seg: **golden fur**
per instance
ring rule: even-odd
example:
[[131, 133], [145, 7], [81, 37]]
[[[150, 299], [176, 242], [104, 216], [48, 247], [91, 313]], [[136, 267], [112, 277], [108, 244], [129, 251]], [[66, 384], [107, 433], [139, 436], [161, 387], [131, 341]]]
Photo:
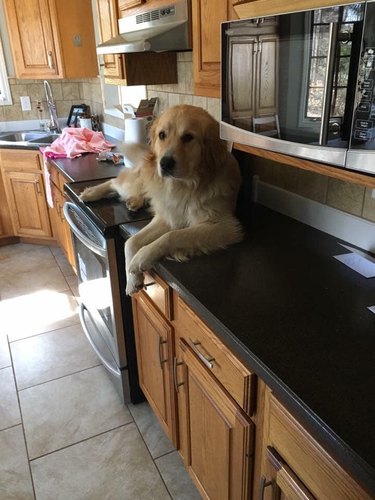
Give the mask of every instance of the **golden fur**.
[[180, 260], [185, 260], [194, 255], [225, 247], [240, 240], [242, 235], [240, 226], [233, 214], [241, 178], [238, 165], [235, 159], [228, 151], [225, 142], [219, 138], [219, 123], [201, 108], [187, 105], [180, 105], [167, 109], [154, 123], [150, 132], [150, 147], [138, 145], [124, 145], [124, 155], [138, 166], [123, 170], [117, 177], [97, 186], [86, 189], [81, 195], [82, 201], [92, 201], [118, 194], [131, 210], [139, 209], [147, 199], [155, 216], [150, 223], [137, 234], [131, 237], [125, 244], [125, 252], [127, 276], [127, 293], [131, 294], [139, 290], [143, 285], [143, 271], [149, 269], [160, 259], [164, 257]]

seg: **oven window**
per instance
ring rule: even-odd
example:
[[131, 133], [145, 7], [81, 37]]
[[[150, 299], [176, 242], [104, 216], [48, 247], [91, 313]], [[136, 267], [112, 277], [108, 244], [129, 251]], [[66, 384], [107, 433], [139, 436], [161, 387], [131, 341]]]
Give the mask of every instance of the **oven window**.
[[108, 261], [106, 257], [103, 257], [95, 253], [83, 244], [78, 238], [74, 237], [75, 249], [76, 249], [77, 269], [79, 281], [79, 291], [82, 301], [89, 310], [96, 311], [101, 317], [111, 334], [114, 330], [112, 322], [112, 303], [111, 286], [108, 268]]

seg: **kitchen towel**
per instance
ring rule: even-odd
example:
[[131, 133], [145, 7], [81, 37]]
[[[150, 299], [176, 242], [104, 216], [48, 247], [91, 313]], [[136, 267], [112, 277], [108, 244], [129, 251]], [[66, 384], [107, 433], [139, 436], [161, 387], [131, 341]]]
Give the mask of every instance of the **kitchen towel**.
[[44, 148], [40, 148], [45, 158], [74, 158], [80, 156], [84, 153], [98, 153], [104, 151], [108, 151], [115, 146], [105, 139], [103, 133], [90, 130], [86, 128], [64, 128], [61, 136], [54, 141], [51, 145]]

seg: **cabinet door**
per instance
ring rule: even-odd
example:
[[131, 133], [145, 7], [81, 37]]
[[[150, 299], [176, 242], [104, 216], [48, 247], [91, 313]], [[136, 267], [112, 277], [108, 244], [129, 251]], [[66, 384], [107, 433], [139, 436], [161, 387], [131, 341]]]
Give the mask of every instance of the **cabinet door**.
[[63, 72], [62, 63], [57, 32], [55, 5], [54, 0], [4, 0], [5, 13], [6, 13], [9, 33], [16, 73], [18, 78], [40, 78], [63, 77]]
[[213, 500], [238, 499], [247, 499], [251, 490], [250, 475], [252, 460], [253, 423], [202, 364], [185, 341], [181, 338], [179, 346], [182, 352], [182, 358], [185, 368], [184, 380], [179, 382], [179, 390], [181, 394], [179, 401], [183, 407], [180, 415], [184, 421], [183, 426], [186, 433], [187, 448], [184, 462], [203, 497]]
[[[118, 18], [117, 7], [117, 0], [97, 0], [97, 8], [99, 25], [100, 41], [104, 42], [118, 35], [118, 26], [117, 22]], [[120, 79], [124, 78], [122, 69], [121, 54], [109, 54], [103, 56], [104, 71], [103, 72], [104, 77], [109, 78], [116, 78]]]
[[230, 114], [231, 118], [236, 126], [240, 126], [244, 123], [244, 129], [248, 128], [254, 114], [254, 107], [256, 91], [256, 81], [255, 77], [256, 67], [256, 49], [258, 44], [258, 40], [256, 36], [240, 36], [236, 37], [232, 36], [230, 40], [228, 63], [231, 69], [230, 71], [232, 76], [228, 83]]
[[175, 445], [177, 444], [176, 434], [176, 416], [175, 399], [173, 390], [172, 365], [173, 356], [172, 333], [172, 328], [151, 303], [146, 294], [141, 292], [133, 298], [133, 308], [135, 332], [136, 346], [140, 385], [147, 399], [154, 411], [166, 433]]
[[257, 69], [256, 73], [257, 77], [256, 88], [255, 111], [255, 116], [270, 115], [275, 115], [277, 108], [277, 84], [276, 86], [278, 69], [278, 36], [274, 33], [269, 35], [261, 35], [258, 37], [257, 50]]
[[220, 97], [220, 90], [221, 86], [220, 77], [220, 23], [228, 20], [228, 5], [227, 0], [221, 0], [218, 2], [213, 2], [209, 0], [193, 0], [192, 3], [193, 51], [194, 89], [194, 94], [211, 97]]
[[51, 231], [47, 206], [46, 204], [44, 187], [42, 174], [35, 173], [13, 172], [5, 172], [5, 184], [7, 197], [12, 216], [13, 225], [16, 235], [20, 236], [47, 237], [51, 237]]
[[145, 3], [146, 0], [119, 0], [119, 10], [121, 11], [125, 11], [134, 7], [137, 7]]
[[76, 263], [71, 230], [69, 225], [65, 218], [63, 210], [63, 206], [66, 200], [63, 194], [64, 193], [60, 193], [60, 215], [62, 223], [63, 232], [62, 236], [63, 236], [62, 246], [68, 261], [76, 273], [77, 266]]
[[0, 237], [5, 237], [13, 235], [13, 231], [10, 212], [5, 192], [5, 189], [3, 179], [3, 175], [1, 169], [0, 170], [0, 228]]
[[267, 468], [267, 475], [261, 477], [260, 486], [260, 493], [259, 497], [264, 499], [264, 500], [276, 498], [280, 500], [314, 500], [315, 498], [302, 482], [290, 468], [288, 465], [273, 447], [269, 446], [266, 451], [267, 461], [266, 470]]
[[60, 193], [57, 187], [51, 182], [51, 192], [53, 203], [53, 208], [50, 209], [50, 216], [52, 228], [53, 235], [57, 242], [58, 242], [61, 247], [63, 243], [63, 227], [60, 213], [61, 213]]

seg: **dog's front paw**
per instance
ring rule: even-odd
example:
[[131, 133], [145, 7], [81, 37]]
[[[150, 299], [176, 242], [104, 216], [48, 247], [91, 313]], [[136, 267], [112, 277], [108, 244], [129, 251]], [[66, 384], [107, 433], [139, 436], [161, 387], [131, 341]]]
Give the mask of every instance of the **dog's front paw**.
[[144, 201], [143, 197], [139, 196], [140, 197], [132, 196], [126, 200], [126, 207], [131, 211], [136, 211], [140, 209], [144, 205]]
[[130, 263], [129, 268], [130, 273], [137, 273], [149, 270], [155, 262], [155, 260], [150, 252], [147, 247], [143, 247], [135, 254]]
[[88, 201], [94, 201], [97, 199], [95, 195], [95, 191], [94, 187], [88, 187], [84, 189], [80, 195], [80, 199], [85, 202]]
[[144, 281], [144, 277], [142, 273], [137, 273], [129, 272], [127, 275], [127, 279], [126, 294], [130, 296], [139, 291], [143, 288]]

